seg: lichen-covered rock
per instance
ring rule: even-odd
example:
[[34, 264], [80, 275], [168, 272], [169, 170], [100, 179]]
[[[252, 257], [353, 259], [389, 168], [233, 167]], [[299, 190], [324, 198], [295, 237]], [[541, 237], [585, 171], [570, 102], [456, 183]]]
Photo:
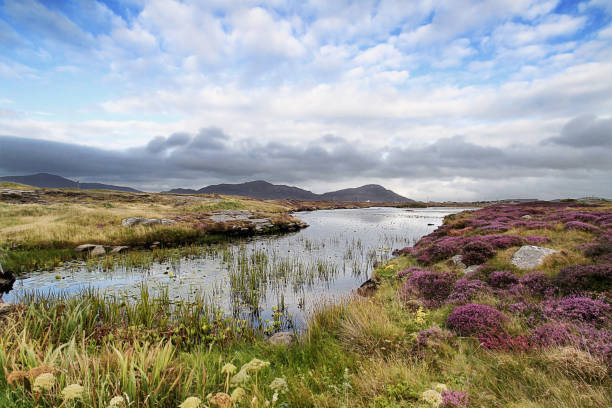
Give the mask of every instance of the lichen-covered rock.
[[529, 245], [525, 245], [516, 251], [511, 259], [511, 263], [515, 266], [521, 269], [532, 269], [540, 266], [547, 256], [559, 252], [550, 248]]
[[125, 251], [130, 248], [127, 246], [114, 246], [110, 252], [111, 254], [120, 253]]
[[176, 224], [175, 220], [163, 218], [163, 219], [140, 217], [130, 217], [122, 220], [122, 226], [127, 227], [132, 227], [140, 225], [148, 226], [155, 225], [167, 225]]
[[271, 336], [268, 340], [271, 343], [275, 345], [279, 345], [290, 346], [295, 340], [295, 336], [293, 332], [278, 332]]
[[95, 248], [91, 251], [91, 255], [94, 256], [102, 256], [106, 254], [106, 252], [103, 245], [98, 245], [94, 247]]
[[80, 252], [93, 250], [97, 245], [95, 244], [82, 244], [75, 247], [75, 251]]

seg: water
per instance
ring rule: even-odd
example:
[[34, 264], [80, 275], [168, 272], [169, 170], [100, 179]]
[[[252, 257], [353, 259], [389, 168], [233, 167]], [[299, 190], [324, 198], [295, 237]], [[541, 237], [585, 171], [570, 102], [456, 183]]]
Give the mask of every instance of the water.
[[6, 302], [17, 301], [27, 292], [75, 294], [89, 287], [109, 296], [138, 297], [143, 284], [154, 294], [164, 290], [174, 300], [193, 299], [197, 296], [206, 298], [229, 314], [256, 322], [271, 318], [273, 307], [281, 309], [289, 322], [288, 326], [302, 326], [310, 309], [322, 301], [335, 300], [348, 295], [370, 277], [375, 263], [389, 260], [393, 249], [412, 245], [420, 238], [441, 225], [444, 216], [465, 210], [465, 208], [435, 208], [415, 209], [375, 208], [366, 209], [328, 210], [295, 213], [297, 217], [308, 223], [309, 227], [296, 233], [239, 240], [230, 244], [203, 248], [202, 255], [154, 264], [148, 269], [116, 267], [109, 272], [97, 267], [90, 271], [83, 263], [31, 274], [17, 280], [12, 291], [3, 297]]

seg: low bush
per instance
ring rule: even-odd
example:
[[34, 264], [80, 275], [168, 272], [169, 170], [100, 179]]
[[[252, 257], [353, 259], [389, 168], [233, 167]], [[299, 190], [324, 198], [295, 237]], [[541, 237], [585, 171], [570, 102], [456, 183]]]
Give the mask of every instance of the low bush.
[[553, 282], [565, 293], [584, 291], [606, 291], [612, 289], [612, 263], [588, 265], [578, 265], [561, 269]]
[[467, 304], [469, 305], [459, 306], [454, 309], [448, 317], [446, 323], [447, 327], [462, 335], [467, 336], [476, 334], [497, 333], [503, 332], [503, 324], [507, 321], [507, 317], [502, 313], [491, 306], [479, 304]]

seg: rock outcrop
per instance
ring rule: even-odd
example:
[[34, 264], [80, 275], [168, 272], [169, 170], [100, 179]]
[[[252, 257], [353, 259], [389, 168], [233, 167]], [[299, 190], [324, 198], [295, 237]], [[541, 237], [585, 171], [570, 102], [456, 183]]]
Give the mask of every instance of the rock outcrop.
[[289, 346], [294, 343], [295, 339], [295, 336], [293, 332], [278, 332], [271, 336], [268, 340], [271, 344], [278, 345]]
[[532, 269], [541, 265], [545, 258], [553, 254], [559, 252], [550, 248], [526, 245], [518, 249], [514, 254], [510, 262], [515, 266], [521, 269]]
[[122, 220], [122, 226], [127, 227], [132, 227], [142, 225], [146, 226], [159, 225], [167, 225], [176, 224], [176, 221], [169, 219], [162, 219], [141, 217], [130, 217]]

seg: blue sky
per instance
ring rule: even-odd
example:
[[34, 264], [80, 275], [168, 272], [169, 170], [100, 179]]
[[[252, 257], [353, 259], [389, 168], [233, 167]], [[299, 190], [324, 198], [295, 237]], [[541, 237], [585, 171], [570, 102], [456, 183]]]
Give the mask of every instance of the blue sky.
[[[45, 170], [84, 180], [121, 182], [152, 190], [178, 186], [199, 187], [211, 183], [260, 179], [303, 186], [317, 192], [368, 183], [380, 183], [410, 197], [422, 199], [483, 199], [529, 195], [549, 198], [563, 196], [612, 195], [612, 160], [605, 159], [612, 151], [612, 1], [606, 0], [564, 1], [503, 0], [489, 1], [230, 1], [68, 1], [0, 0], [0, 133], [6, 157], [0, 163], [0, 173], [11, 174]], [[160, 172], [146, 171], [115, 163], [130, 174], [87, 166], [88, 157], [102, 157], [106, 155], [156, 162]], [[51, 156], [54, 148], [89, 152], [71, 167], [59, 166]], [[24, 148], [39, 140], [50, 156], [32, 159]], [[147, 148], [161, 140], [175, 140], [159, 152]]]

